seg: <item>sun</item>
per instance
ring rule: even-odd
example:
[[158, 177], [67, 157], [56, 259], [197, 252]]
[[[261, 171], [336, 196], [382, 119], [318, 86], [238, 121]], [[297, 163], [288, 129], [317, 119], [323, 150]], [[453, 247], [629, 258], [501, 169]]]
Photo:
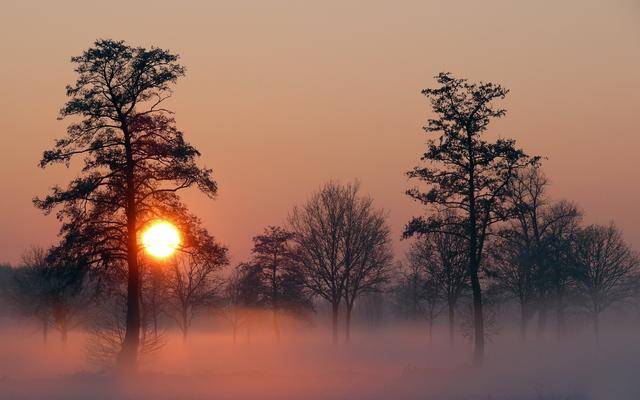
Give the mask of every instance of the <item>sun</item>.
[[142, 242], [144, 247], [148, 253], [155, 257], [164, 258], [174, 253], [180, 244], [181, 240], [178, 229], [172, 224], [166, 221], [156, 221], [149, 226], [142, 234]]

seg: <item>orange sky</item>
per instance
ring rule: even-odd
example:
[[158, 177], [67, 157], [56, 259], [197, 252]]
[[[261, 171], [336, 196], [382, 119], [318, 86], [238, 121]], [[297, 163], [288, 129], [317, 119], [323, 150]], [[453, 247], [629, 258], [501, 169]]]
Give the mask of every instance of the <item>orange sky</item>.
[[55, 119], [65, 99], [64, 86], [75, 78], [68, 58], [78, 54], [97, 38], [125, 39], [132, 44], [163, 46], [179, 53], [189, 72], [179, 83], [172, 104], [179, 126], [203, 154], [204, 165], [214, 168], [221, 189], [215, 202], [190, 193], [187, 201], [216, 236], [230, 248], [234, 263], [247, 255], [251, 237], [266, 225], [282, 223], [290, 209], [328, 179], [361, 179], [365, 191], [373, 195], [378, 206], [386, 208], [397, 239], [404, 223], [420, 209], [402, 193], [409, 185], [403, 173], [417, 162], [425, 138], [420, 129], [428, 114], [427, 105], [419, 90], [434, 83], [432, 77], [443, 70], [473, 79], [499, 82], [511, 89], [507, 116], [493, 127], [496, 133], [516, 138], [527, 151], [549, 157], [544, 169], [553, 182], [552, 195], [578, 201], [590, 222], [616, 221], [635, 248], [640, 250], [640, 183], [637, 153], [640, 149], [640, 6], [634, 1], [487, 1], [483, 2], [421, 1], [174, 1], [93, 3], [84, 1], [3, 1], [0, 10], [0, 111], [4, 151], [0, 161], [0, 182], [3, 192], [0, 214], [0, 259], [15, 263], [27, 245], [51, 245], [59, 225], [53, 216], [45, 217], [31, 205], [31, 198], [56, 183], [64, 183], [76, 173], [63, 167], [41, 170], [35, 167], [42, 151], [63, 134], [66, 123]]

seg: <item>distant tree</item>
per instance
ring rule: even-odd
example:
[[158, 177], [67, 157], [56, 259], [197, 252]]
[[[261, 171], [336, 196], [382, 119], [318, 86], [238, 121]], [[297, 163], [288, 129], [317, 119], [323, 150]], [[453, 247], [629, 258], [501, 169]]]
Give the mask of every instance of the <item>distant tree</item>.
[[196, 163], [199, 152], [184, 140], [182, 132], [177, 130], [170, 111], [163, 107], [163, 103], [171, 94], [170, 86], [186, 71], [177, 61], [179, 56], [158, 48], [132, 47], [121, 41], [99, 40], [81, 55], [72, 58], [78, 77], [75, 83], [67, 87], [68, 101], [60, 112], [60, 118], [79, 117], [67, 128], [67, 136], [56, 141], [54, 148], [45, 152], [40, 163], [41, 167], [57, 163], [69, 164], [76, 156], [84, 157], [82, 173], [65, 188], [55, 187], [44, 199], [34, 199], [36, 206], [48, 212], [61, 205], [58, 218], [64, 221], [61, 233], [68, 244], [84, 248], [82, 253], [94, 264], [126, 266], [127, 294], [126, 331], [118, 365], [122, 367], [135, 366], [140, 338], [140, 281], [138, 232], [143, 225], [160, 214], [171, 215], [174, 207], [181, 208], [176, 192], [194, 185], [211, 197], [215, 195], [217, 187], [211, 176], [211, 170], [198, 167]]
[[324, 299], [331, 305], [333, 342], [337, 344], [338, 336], [338, 324], [339, 308], [344, 296], [345, 284], [345, 275], [342, 254], [340, 254], [341, 236], [347, 205], [347, 201], [349, 189], [335, 183], [328, 183], [312, 196], [302, 207], [295, 207], [289, 219], [298, 249], [298, 255], [301, 265], [304, 270], [307, 284], [314, 294]]
[[374, 209], [370, 198], [359, 196], [359, 183], [344, 185], [330, 181], [313, 195], [303, 206], [294, 208], [289, 220], [297, 247], [296, 255], [304, 272], [306, 284], [313, 293], [331, 303], [333, 340], [336, 344], [338, 337], [338, 320], [340, 304], [344, 301], [346, 310], [346, 337], [349, 338], [349, 329], [352, 309], [358, 296], [363, 293], [378, 290], [382, 284], [388, 280], [391, 256], [389, 248], [389, 233], [382, 212]]
[[0, 313], [0, 318], [10, 313], [11, 296], [12, 288], [14, 281], [14, 270], [9, 263], [4, 263], [0, 262], [0, 300], [1, 304]]
[[[167, 292], [167, 314], [176, 321], [185, 341], [187, 337], [192, 321], [197, 312], [208, 306], [213, 305], [220, 294], [222, 283], [219, 273], [222, 267], [227, 264], [227, 249], [217, 244], [202, 227], [192, 231], [192, 238], [187, 242], [191, 243], [190, 247], [182, 249], [182, 253], [175, 257], [169, 267], [166, 286]], [[199, 222], [191, 222], [191, 226], [199, 226]]]
[[233, 342], [235, 345], [237, 338], [238, 329], [246, 322], [246, 314], [248, 310], [244, 301], [243, 294], [243, 271], [239, 268], [235, 268], [227, 279], [224, 286], [220, 303], [215, 309], [219, 315], [227, 321], [231, 325]]
[[69, 331], [86, 321], [90, 309], [94, 303], [98, 290], [93, 279], [84, 265], [67, 263], [63, 260], [55, 260], [47, 256], [47, 252], [43, 249], [38, 247], [31, 247], [23, 256], [23, 266], [15, 270], [12, 297], [19, 310], [24, 314], [38, 318], [42, 326], [43, 340], [46, 341], [49, 327], [53, 325], [60, 333], [62, 342], [66, 344]]
[[171, 276], [170, 271], [165, 266], [154, 263], [150, 264], [142, 264], [141, 273], [142, 282], [141, 301], [141, 312], [143, 325], [150, 323], [155, 337], [160, 336], [160, 321], [163, 315], [168, 315], [168, 309], [169, 297], [168, 292], [169, 280]]
[[391, 247], [390, 230], [386, 222], [386, 216], [383, 211], [374, 209], [372, 198], [358, 195], [359, 186], [357, 182], [348, 193], [343, 225], [341, 232], [341, 249], [345, 275], [344, 288], [345, 318], [345, 341], [349, 343], [352, 312], [356, 301], [364, 294], [376, 292], [380, 292], [390, 280], [393, 257]]
[[10, 282], [7, 291], [9, 300], [16, 308], [20, 314], [36, 318], [41, 326], [42, 330], [42, 339], [45, 344], [48, 339], [48, 335], [52, 322], [51, 307], [50, 300], [52, 293], [48, 284], [48, 276], [49, 265], [46, 259], [46, 252], [42, 247], [32, 246], [22, 255], [22, 266], [16, 269], [12, 275], [12, 282]]
[[402, 263], [397, 267], [398, 271], [398, 275], [396, 278], [396, 282], [392, 289], [392, 302], [396, 312], [402, 317], [411, 320], [422, 317], [422, 308], [421, 304], [424, 297], [424, 280], [425, 282], [424, 270], [413, 263], [408, 265]]
[[494, 101], [505, 97], [508, 91], [501, 86], [491, 83], [473, 84], [464, 79], [454, 78], [450, 73], [442, 73], [437, 76], [439, 87], [422, 91], [430, 100], [436, 117], [429, 119], [425, 131], [429, 133], [439, 133], [437, 139], [430, 139], [422, 160], [430, 163], [425, 167], [417, 167], [408, 173], [409, 177], [427, 183], [429, 187], [427, 193], [415, 188], [407, 191], [408, 195], [433, 210], [454, 212], [457, 218], [444, 221], [437, 212], [425, 218], [419, 217], [411, 220], [405, 230], [405, 237], [435, 232], [459, 235], [466, 241], [469, 276], [473, 299], [474, 331], [474, 362], [481, 365], [484, 357], [484, 322], [482, 308], [482, 291], [480, 281], [480, 269], [485, 250], [485, 244], [492, 225], [507, 219], [505, 203], [509, 184], [519, 169], [537, 163], [538, 158], [530, 158], [521, 150], [515, 147], [515, 141], [501, 138], [491, 142], [484, 139], [490, 120], [504, 116], [506, 111], [493, 105]]
[[592, 320], [594, 332], [597, 339], [599, 335], [599, 320], [601, 313], [614, 304], [629, 299], [633, 292], [633, 284], [637, 281], [639, 260], [637, 254], [633, 252], [625, 242], [620, 232], [615, 225], [611, 224], [607, 226], [591, 225], [579, 231], [576, 243], [575, 256], [577, 267], [577, 272], [576, 276], [579, 293], [583, 299], [583, 303]]
[[498, 237], [492, 244], [490, 251], [490, 260], [485, 272], [492, 278], [498, 288], [516, 298], [520, 307], [520, 338], [525, 339], [528, 322], [538, 310], [539, 317], [539, 328], [543, 329], [546, 320], [547, 310], [551, 301], [555, 303], [556, 315], [559, 328], [563, 325], [564, 296], [570, 275], [570, 267], [567, 258], [570, 252], [569, 240], [580, 219], [580, 214], [575, 205], [565, 201], [554, 203], [546, 195], [548, 180], [536, 166], [519, 171], [510, 183], [508, 201], [512, 217], [508, 224], [498, 231]]
[[438, 283], [435, 277], [429, 274], [426, 268], [417, 260], [409, 256], [410, 261], [407, 265], [401, 272], [400, 277], [393, 289], [394, 295], [394, 306], [401, 316], [412, 320], [417, 319], [425, 320], [428, 325], [428, 331], [429, 343], [432, 343], [434, 322], [443, 310], [442, 303], [442, 288]]
[[293, 247], [293, 234], [285, 229], [275, 226], [268, 226], [263, 233], [254, 237], [253, 242], [252, 259], [244, 267], [254, 269], [253, 273], [257, 279], [257, 289], [259, 293], [258, 305], [271, 310], [276, 341], [280, 341], [281, 332], [279, 319], [281, 313], [285, 312], [294, 315], [300, 315], [312, 310], [312, 304], [310, 300], [310, 295], [306, 290], [303, 272], [296, 260]]
[[412, 244], [409, 254], [411, 264], [421, 268], [430, 281], [440, 289], [436, 292], [442, 299], [447, 308], [450, 344], [453, 345], [455, 334], [455, 312], [459, 301], [469, 287], [466, 249], [464, 240], [459, 236], [439, 232], [426, 234]]

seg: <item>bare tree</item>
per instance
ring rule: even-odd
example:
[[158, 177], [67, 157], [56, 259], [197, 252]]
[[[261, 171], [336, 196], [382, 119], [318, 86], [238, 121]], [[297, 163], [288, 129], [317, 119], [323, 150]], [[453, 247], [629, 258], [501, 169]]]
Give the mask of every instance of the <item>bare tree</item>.
[[576, 241], [575, 259], [577, 266], [577, 272], [576, 276], [579, 292], [584, 300], [583, 304], [591, 318], [595, 335], [599, 337], [599, 318], [602, 312], [614, 304], [628, 299], [633, 293], [632, 288], [638, 273], [638, 257], [624, 241], [620, 232], [615, 225], [611, 224], [607, 226], [591, 225], [581, 230]]
[[297, 255], [305, 274], [306, 283], [313, 293], [327, 301], [331, 305], [333, 342], [337, 344], [338, 336], [338, 322], [339, 308], [344, 295], [346, 277], [343, 256], [341, 252], [341, 234], [348, 205], [348, 198], [354, 189], [352, 185], [346, 186], [331, 182], [324, 186], [317, 192], [301, 207], [295, 207], [289, 218], [289, 222], [295, 235], [294, 239], [297, 245]]
[[49, 327], [52, 326], [60, 332], [62, 342], [66, 344], [69, 331], [86, 321], [96, 297], [98, 290], [97, 285], [86, 265], [66, 262], [65, 260], [53, 259], [44, 249], [37, 247], [32, 247], [23, 254], [23, 266], [15, 272], [12, 298], [21, 311], [27, 315], [34, 316], [40, 321], [42, 327], [43, 339], [46, 343]]
[[383, 211], [374, 209], [373, 202], [370, 197], [362, 197], [358, 195], [358, 184], [356, 183], [351, 191], [348, 191], [345, 216], [341, 233], [341, 250], [343, 259], [345, 276], [344, 289], [345, 317], [345, 341], [350, 342], [352, 311], [357, 299], [363, 294], [381, 291], [383, 287], [390, 279], [393, 256], [391, 249], [390, 231], [386, 223], [386, 216]]
[[169, 278], [167, 284], [167, 295], [168, 299], [167, 310], [168, 315], [175, 320], [182, 334], [183, 340], [186, 341], [192, 321], [197, 312], [204, 307], [213, 303], [220, 290], [221, 281], [217, 275], [220, 269], [226, 262], [225, 252], [218, 248], [216, 252], [205, 254], [192, 254], [181, 257], [176, 257], [169, 270]]
[[497, 239], [493, 242], [490, 250], [491, 260], [485, 271], [493, 280], [499, 289], [515, 298], [520, 306], [520, 335], [522, 340], [526, 339], [527, 324], [538, 311], [538, 330], [540, 334], [544, 331], [549, 307], [553, 303], [555, 309], [559, 336], [564, 324], [564, 301], [565, 293], [570, 277], [570, 266], [567, 258], [571, 251], [569, 244], [580, 220], [581, 215], [576, 206], [566, 201], [552, 202], [547, 195], [548, 180], [536, 165], [518, 172], [509, 185], [508, 203], [511, 210], [512, 220], [499, 230]]
[[429, 343], [432, 343], [433, 335], [433, 326], [436, 319], [443, 310], [442, 303], [442, 288], [433, 275], [429, 275], [424, 265], [418, 260], [409, 255], [409, 262], [407, 267], [399, 266], [402, 269], [400, 277], [394, 288], [394, 303], [396, 309], [402, 316], [413, 320], [417, 318], [423, 319], [427, 322]]
[[333, 341], [337, 343], [339, 306], [344, 301], [346, 316], [345, 336], [348, 342], [350, 332], [351, 312], [358, 297], [364, 293], [379, 290], [382, 284], [388, 281], [391, 258], [389, 232], [383, 211], [374, 209], [371, 198], [360, 196], [358, 183], [343, 185], [331, 181], [314, 194], [304, 206], [294, 208], [289, 220], [297, 246], [297, 256], [304, 273], [307, 286], [317, 295], [328, 301], [331, 305], [332, 315]]
[[430, 233], [424, 235], [413, 244], [408, 254], [411, 264], [420, 267], [428, 278], [439, 288], [438, 293], [446, 305], [448, 317], [449, 338], [450, 344], [454, 345], [455, 329], [455, 313], [460, 299], [469, 287], [465, 242], [458, 236], [445, 233]]
[[142, 286], [141, 307], [143, 324], [151, 326], [154, 336], [157, 337], [160, 335], [160, 318], [167, 314], [168, 294], [168, 286], [171, 273], [172, 272], [154, 263], [141, 264], [142, 280]]
[[238, 330], [245, 322], [247, 309], [244, 301], [243, 290], [243, 270], [239, 268], [235, 268], [226, 280], [220, 304], [214, 310], [231, 325], [233, 342], [236, 343]]

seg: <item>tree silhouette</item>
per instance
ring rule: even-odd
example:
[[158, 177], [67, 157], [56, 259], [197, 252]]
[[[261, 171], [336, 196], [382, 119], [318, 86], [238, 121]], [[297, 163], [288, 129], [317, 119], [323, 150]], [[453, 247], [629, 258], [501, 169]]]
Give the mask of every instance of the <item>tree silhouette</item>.
[[81, 173], [65, 189], [57, 186], [44, 199], [36, 198], [33, 202], [47, 213], [59, 206], [58, 218], [64, 221], [61, 232], [67, 245], [78, 248], [84, 245], [83, 254], [88, 253], [92, 262], [112, 265], [117, 262], [126, 264], [127, 292], [125, 335], [118, 362], [119, 367], [135, 367], [140, 339], [140, 278], [138, 232], [143, 225], [158, 215], [171, 215], [174, 207], [181, 208], [176, 192], [194, 185], [212, 198], [218, 190], [210, 169], [202, 169], [195, 163], [200, 153], [184, 140], [182, 132], [176, 129], [171, 112], [162, 105], [171, 94], [170, 86], [185, 72], [176, 55], [158, 48], [131, 47], [122, 41], [99, 40], [81, 55], [72, 58], [78, 76], [75, 83], [67, 87], [68, 101], [60, 112], [60, 118], [73, 117], [80, 119], [68, 126], [66, 136], [56, 141], [54, 148], [45, 152], [40, 163], [41, 167], [57, 163], [69, 164], [76, 157], [84, 157]]
[[552, 202], [547, 195], [548, 180], [538, 167], [520, 170], [516, 177], [509, 185], [509, 195], [508, 202], [513, 218], [508, 224], [500, 229], [490, 251], [491, 261], [485, 270], [501, 290], [516, 298], [520, 306], [520, 336], [525, 340], [527, 325], [537, 310], [539, 317], [539, 328], [543, 327], [551, 300], [555, 305], [559, 334], [564, 323], [564, 293], [571, 275], [567, 256], [571, 251], [569, 243], [580, 219], [580, 214], [576, 206], [566, 201]]
[[[454, 342], [455, 320], [455, 313], [459, 301], [469, 286], [468, 271], [467, 267], [465, 241], [459, 236], [438, 232], [425, 234], [411, 246], [408, 256], [411, 265], [421, 270], [423, 274], [439, 288], [437, 292], [446, 305], [448, 317], [449, 339], [451, 346]], [[444, 216], [442, 219], [453, 218], [453, 216]]]
[[332, 315], [333, 341], [337, 344], [338, 334], [338, 319], [340, 303], [345, 302], [347, 322], [345, 333], [348, 340], [351, 311], [357, 298], [363, 293], [379, 290], [381, 285], [388, 280], [391, 257], [389, 242], [389, 231], [382, 211], [373, 209], [371, 198], [359, 196], [359, 184], [342, 185], [331, 181], [313, 195], [303, 206], [294, 208], [289, 220], [297, 247], [296, 254], [304, 271], [307, 286], [315, 294], [330, 303]]
[[281, 333], [280, 324], [280, 314], [284, 312], [300, 316], [313, 309], [309, 294], [306, 289], [303, 271], [298, 264], [296, 259], [292, 233], [280, 227], [270, 226], [265, 229], [263, 233], [253, 238], [252, 259], [243, 266], [246, 273], [255, 276], [255, 289], [258, 293], [258, 298], [255, 305], [271, 310], [276, 341], [279, 342]]
[[359, 186], [357, 182], [347, 193], [343, 227], [341, 231], [341, 249], [345, 275], [344, 288], [345, 316], [345, 341], [349, 343], [352, 313], [355, 303], [363, 294], [381, 291], [383, 287], [390, 279], [393, 256], [391, 248], [390, 231], [386, 221], [386, 216], [383, 210], [375, 210], [371, 196], [359, 196]]
[[576, 275], [579, 293], [585, 301], [583, 303], [591, 318], [595, 335], [599, 337], [599, 318], [601, 313], [613, 304], [623, 301], [631, 296], [638, 277], [639, 258], [628, 246], [624, 241], [620, 232], [615, 225], [611, 224], [607, 226], [591, 225], [581, 230], [576, 241], [575, 257], [578, 271]]
[[504, 99], [508, 91], [499, 85], [491, 83], [470, 83], [466, 80], [457, 78], [448, 73], [441, 73], [436, 77], [439, 87], [422, 91], [430, 100], [436, 118], [429, 118], [424, 130], [430, 134], [437, 133], [437, 138], [428, 140], [427, 149], [421, 159], [429, 164], [424, 167], [417, 167], [408, 173], [408, 177], [428, 183], [426, 193], [415, 187], [406, 192], [409, 196], [435, 211], [453, 211], [457, 218], [443, 220], [437, 212], [430, 216], [413, 218], [405, 228], [405, 237], [433, 232], [447, 233], [463, 237], [467, 243], [468, 269], [473, 298], [474, 362], [478, 365], [483, 362], [485, 337], [482, 304], [482, 294], [479, 273], [487, 239], [491, 226], [507, 218], [505, 203], [508, 187], [518, 169], [537, 163], [538, 157], [531, 158], [515, 146], [515, 141], [501, 138], [491, 142], [483, 138], [492, 119], [502, 117], [506, 111], [493, 105], [494, 100]]
[[223, 266], [227, 264], [227, 249], [214, 241], [197, 219], [192, 218], [184, 224], [192, 228], [185, 231], [185, 243], [179, 255], [175, 257], [167, 273], [167, 314], [174, 319], [178, 325], [185, 341], [192, 321], [196, 313], [205, 306], [213, 304], [216, 297], [221, 294], [222, 282], [218, 274]]

